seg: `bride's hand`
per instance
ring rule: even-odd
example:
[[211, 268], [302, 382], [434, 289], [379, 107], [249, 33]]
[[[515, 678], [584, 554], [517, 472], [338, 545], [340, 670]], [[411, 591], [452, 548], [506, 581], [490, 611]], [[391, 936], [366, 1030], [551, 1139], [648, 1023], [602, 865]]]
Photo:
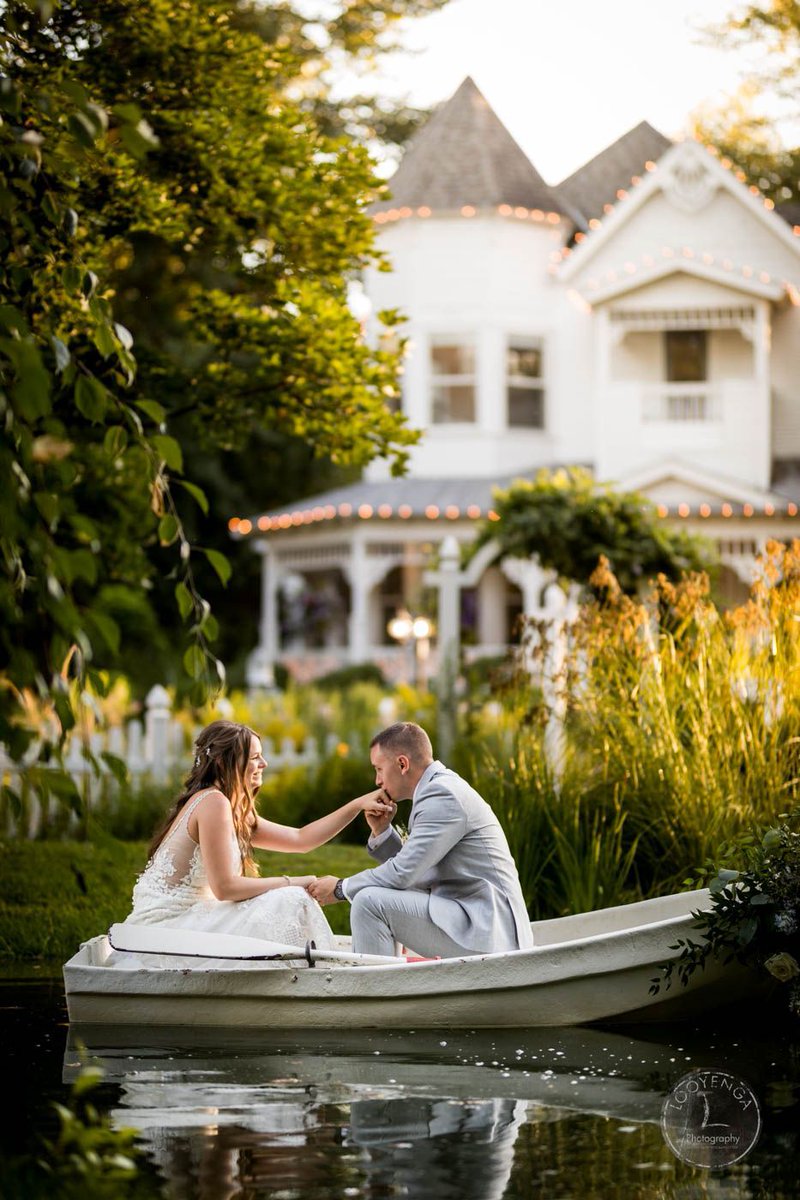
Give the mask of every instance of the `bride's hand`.
[[296, 887], [307, 888], [309, 885], [317, 880], [317, 876], [312, 874], [308, 875], [290, 876], [285, 877], [290, 879], [290, 886]]
[[377, 836], [389, 827], [397, 811], [397, 807], [382, 788], [376, 790], [363, 796], [359, 800], [370, 828], [373, 837]]

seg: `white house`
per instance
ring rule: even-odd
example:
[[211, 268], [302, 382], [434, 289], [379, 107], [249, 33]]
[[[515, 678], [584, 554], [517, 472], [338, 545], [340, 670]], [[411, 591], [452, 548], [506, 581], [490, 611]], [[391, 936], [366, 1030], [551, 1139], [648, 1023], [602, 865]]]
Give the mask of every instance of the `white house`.
[[[469, 78], [419, 131], [391, 182], [392, 198], [373, 211], [393, 273], [371, 272], [363, 282], [374, 311], [399, 307], [409, 318], [402, 405], [412, 424], [426, 430], [405, 479], [391, 479], [384, 463], [373, 464], [362, 482], [301, 501], [291, 509], [231, 519], [232, 535], [249, 539], [263, 559], [261, 642], [251, 661], [251, 683], [263, 682], [278, 659], [305, 679], [348, 662], [376, 661], [392, 674], [400, 670], [403, 649], [391, 643], [386, 624], [399, 609], [430, 610], [423, 574], [446, 533], [466, 542], [492, 505], [492, 488], [545, 466], [583, 464], [599, 479], [645, 493], [658, 504], [661, 515], [718, 541], [728, 599], [743, 595], [757, 550], [767, 539], [800, 536], [800, 230], [714, 149], [691, 140], [673, 144], [646, 123], [637, 126], [556, 187], [545, 183]], [[502, 651], [518, 612], [540, 612], [547, 578], [536, 563], [511, 560], [487, 568], [461, 596], [467, 654], [478, 657]], [[279, 622], [280, 595], [287, 628]]]

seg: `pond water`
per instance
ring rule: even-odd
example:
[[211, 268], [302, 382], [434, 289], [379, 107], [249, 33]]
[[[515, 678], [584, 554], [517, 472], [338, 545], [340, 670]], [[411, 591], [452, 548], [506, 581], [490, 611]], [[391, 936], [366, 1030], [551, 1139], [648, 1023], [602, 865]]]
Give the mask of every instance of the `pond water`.
[[[559, 1198], [785, 1198], [800, 1196], [800, 1029], [762, 1012], [721, 1024], [506, 1031], [338, 1031], [334, 1033], [110, 1028], [69, 1030], [60, 979], [35, 978], [0, 980], [0, 1032], [14, 1104], [2, 1123], [3, 1157], [18, 1155], [42, 1132], [54, 1131], [51, 1101], [65, 1099], [83, 1061], [97, 1063], [106, 1071], [98, 1102], [116, 1124], [136, 1127], [146, 1159], [145, 1185], [172, 1200], [320, 1200], [331, 1197], [521, 1200], [536, 1196]], [[738, 1162], [711, 1170], [692, 1165], [666, 1141], [661, 1119], [664, 1102], [687, 1072], [707, 1080], [713, 1067], [716, 1079], [731, 1078], [752, 1090], [760, 1126], [744, 1131], [755, 1144]]]

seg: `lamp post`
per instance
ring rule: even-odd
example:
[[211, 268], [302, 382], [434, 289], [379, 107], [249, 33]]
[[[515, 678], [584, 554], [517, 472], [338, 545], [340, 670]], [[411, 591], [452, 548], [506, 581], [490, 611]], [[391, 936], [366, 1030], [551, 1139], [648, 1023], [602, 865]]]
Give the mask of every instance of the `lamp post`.
[[432, 622], [425, 616], [414, 616], [403, 608], [387, 623], [387, 631], [391, 637], [403, 645], [413, 645], [414, 675], [415, 683], [418, 688], [423, 689], [427, 686], [427, 665], [430, 649], [430, 637], [433, 630]]

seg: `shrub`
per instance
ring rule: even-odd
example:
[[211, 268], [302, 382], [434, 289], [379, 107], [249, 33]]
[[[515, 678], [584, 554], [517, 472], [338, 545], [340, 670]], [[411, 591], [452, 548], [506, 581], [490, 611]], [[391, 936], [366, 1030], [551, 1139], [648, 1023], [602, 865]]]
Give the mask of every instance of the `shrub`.
[[356, 683], [366, 683], [373, 684], [380, 688], [385, 688], [387, 684], [384, 674], [376, 664], [368, 662], [346, 666], [330, 672], [316, 679], [314, 686], [322, 692], [340, 691], [348, 688]]

